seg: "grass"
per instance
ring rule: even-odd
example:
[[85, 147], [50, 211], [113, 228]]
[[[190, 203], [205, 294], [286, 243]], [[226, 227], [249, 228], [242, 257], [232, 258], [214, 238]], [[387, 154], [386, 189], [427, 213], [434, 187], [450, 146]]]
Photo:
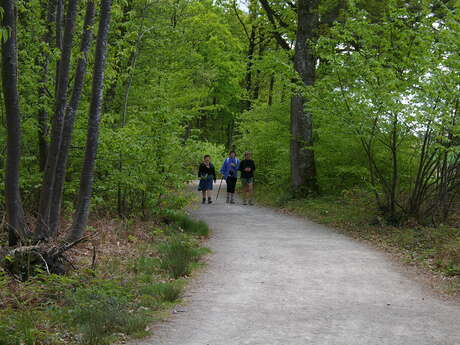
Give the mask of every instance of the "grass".
[[[62, 276], [52, 275], [42, 272], [26, 282], [18, 282], [0, 269], [0, 345], [59, 345], [64, 344], [79, 345], [99, 345], [120, 344], [130, 337], [142, 337], [148, 333], [148, 325], [153, 321], [163, 318], [166, 312], [181, 298], [183, 289], [187, 282], [186, 278], [199, 263], [200, 257], [208, 251], [200, 246], [204, 233], [209, 234], [209, 229], [195, 221], [187, 221], [182, 215], [172, 224], [141, 222], [132, 222], [120, 226], [112, 221], [94, 226], [101, 235], [90, 245], [83, 245], [73, 251], [72, 261], [78, 265], [79, 269]], [[92, 246], [98, 246], [96, 267], [92, 267]], [[179, 226], [179, 222], [188, 225]]]
[[191, 218], [188, 214], [175, 211], [174, 212], [170, 212], [164, 215], [166, 221], [185, 233], [192, 234], [203, 237], [209, 237], [209, 227], [205, 222]]
[[199, 259], [204, 253], [201, 251], [189, 241], [185, 238], [175, 237], [159, 246], [160, 262], [160, 267], [173, 278], [176, 279], [190, 274], [192, 269], [192, 264], [198, 261]]
[[460, 229], [457, 224], [445, 225], [434, 228], [409, 223], [399, 227], [388, 225], [378, 215], [372, 196], [362, 191], [347, 191], [340, 195], [326, 195], [311, 199], [293, 200], [287, 195], [277, 195], [272, 190], [268, 190], [258, 186], [257, 202], [279, 209], [285, 212], [307, 217], [316, 222], [334, 227], [339, 231], [357, 239], [367, 241], [380, 248], [393, 253], [404, 261], [412, 263], [422, 267], [427, 271], [439, 273], [443, 276], [444, 291], [451, 294], [460, 295]]

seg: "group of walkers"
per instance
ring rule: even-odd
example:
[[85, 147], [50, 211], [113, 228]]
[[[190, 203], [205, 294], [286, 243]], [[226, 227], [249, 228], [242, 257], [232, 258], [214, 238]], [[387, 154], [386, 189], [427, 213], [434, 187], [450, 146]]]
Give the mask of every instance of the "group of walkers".
[[[228, 156], [224, 161], [220, 170], [220, 173], [224, 176], [221, 178], [226, 180], [227, 190], [226, 202], [232, 204], [236, 203], [234, 199], [236, 186], [238, 178], [238, 172], [240, 173], [240, 177], [243, 189], [243, 205], [253, 205], [253, 194], [254, 172], [256, 168], [250, 152], [244, 152], [244, 158], [241, 162], [236, 156], [235, 151], [230, 151]], [[199, 165], [198, 176], [200, 180], [198, 190], [202, 192], [202, 203], [205, 204], [207, 199], [208, 204], [212, 203], [211, 191], [213, 190], [213, 183], [217, 181], [214, 165], [212, 164], [210, 155], [205, 155], [202, 163]]]

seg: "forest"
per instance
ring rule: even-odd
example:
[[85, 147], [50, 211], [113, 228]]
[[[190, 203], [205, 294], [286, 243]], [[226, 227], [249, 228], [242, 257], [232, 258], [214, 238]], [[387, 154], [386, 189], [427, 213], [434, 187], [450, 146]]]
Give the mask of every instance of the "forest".
[[[460, 1], [454, 0], [76, 0], [1, 0], [1, 45], [0, 210], [2, 222], [0, 240], [0, 307], [0, 344], [60, 344], [66, 343], [111, 344], [111, 334], [62, 340], [49, 336], [49, 329], [59, 333], [51, 320], [33, 325], [23, 312], [31, 302], [42, 316], [50, 294], [71, 286], [82, 293], [69, 302], [64, 295], [54, 300], [55, 305], [82, 305], [89, 288], [94, 294], [100, 281], [83, 288], [79, 274], [95, 280], [99, 273], [85, 271], [68, 262], [74, 256], [95, 266], [97, 250], [89, 245], [102, 233], [97, 224], [115, 222], [121, 239], [135, 247], [139, 222], [150, 222], [148, 240], [161, 242], [155, 252], [175, 250], [182, 245], [194, 262], [202, 254], [199, 243], [207, 234], [206, 225], [189, 220], [182, 210], [192, 199], [183, 186], [193, 179], [204, 154], [209, 154], [217, 168], [229, 151], [251, 151], [257, 165], [256, 192], [259, 201], [277, 207], [316, 210], [321, 218], [341, 202], [364, 207], [364, 216], [356, 222], [376, 225], [391, 232], [399, 242], [403, 236], [411, 250], [423, 247], [425, 258], [439, 262], [433, 266], [457, 280], [460, 275], [460, 119]], [[134, 266], [136, 274], [146, 269], [149, 258], [145, 250]], [[180, 279], [154, 290], [157, 295], [174, 292]], [[193, 233], [168, 235], [164, 229], [177, 226]], [[85, 319], [73, 306], [72, 313], [56, 317]], [[173, 273], [174, 278], [185, 276], [185, 272]], [[100, 305], [113, 305], [103, 297]], [[118, 287], [103, 285], [113, 293]], [[13, 327], [19, 321], [29, 326]]]

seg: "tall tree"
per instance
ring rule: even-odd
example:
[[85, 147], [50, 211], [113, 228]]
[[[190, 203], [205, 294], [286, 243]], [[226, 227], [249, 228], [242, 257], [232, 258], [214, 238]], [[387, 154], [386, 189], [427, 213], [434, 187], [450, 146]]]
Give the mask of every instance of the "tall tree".
[[[284, 8], [295, 11], [297, 20], [295, 32], [295, 41], [293, 61], [296, 74], [295, 83], [299, 82], [301, 87], [295, 87], [291, 99], [291, 185], [293, 193], [299, 196], [319, 193], [319, 186], [317, 180], [314, 148], [313, 123], [313, 115], [307, 106], [309, 100], [305, 95], [304, 88], [315, 85], [317, 64], [318, 60], [314, 53], [312, 46], [316, 43], [320, 35], [321, 26], [330, 26], [337, 19], [340, 9], [344, 7], [344, 1], [340, 0], [327, 1], [315, 0], [297, 0], [295, 5], [291, 3], [284, 4]], [[275, 11], [268, 0], [259, 0], [266, 13], [267, 17], [273, 28], [272, 32], [280, 47], [288, 51], [292, 51], [291, 44], [286, 39], [286, 31], [291, 27], [280, 14]]]
[[[291, 154], [291, 184], [292, 190], [296, 195], [301, 196], [311, 193], [317, 193], [319, 189], [316, 177], [316, 170], [315, 157], [313, 149], [313, 124], [311, 112], [305, 110], [305, 103], [309, 100], [306, 100], [301, 89], [295, 91], [291, 98], [291, 142], [290, 146]], [[312, 1], [304, 0], [298, 0], [296, 5], [297, 19], [295, 46], [293, 60], [294, 64], [294, 68], [303, 86], [310, 86], [314, 84], [315, 78], [315, 69], [316, 59], [311, 49], [308, 45], [316, 37], [319, 24], [319, 0]], [[273, 27], [273, 33], [280, 47], [291, 52], [291, 46], [282, 35], [279, 29], [289, 27], [273, 9], [268, 0], [260, 0], [261, 4], [265, 11], [269, 20]]]
[[55, 112], [52, 125], [51, 140], [43, 177], [43, 181], [40, 199], [38, 220], [36, 234], [38, 238], [46, 238], [50, 236], [49, 220], [56, 169], [61, 141], [65, 112], [67, 101], [67, 93], [73, 40], [75, 24], [78, 7], [78, 0], [69, 0], [64, 30], [62, 55], [59, 64], [59, 70], [56, 94]]
[[[319, 189], [316, 177], [316, 167], [313, 146], [313, 123], [311, 111], [305, 109], [305, 105], [308, 101], [302, 93], [302, 91], [295, 91], [291, 101], [291, 174], [293, 190], [303, 195], [311, 193], [317, 193]], [[294, 63], [294, 67], [304, 87], [314, 85], [315, 80], [316, 58], [308, 44], [316, 38], [319, 24], [319, 11], [318, 6], [320, 1], [297, 0], [297, 28], [295, 46]]]
[[15, 0], [3, 0], [1, 4], [3, 11], [3, 15], [2, 26], [8, 29], [7, 37], [2, 39], [2, 74], [3, 88], [7, 125], [7, 158], [5, 174], [5, 199], [7, 215], [7, 223], [10, 246], [16, 245], [20, 239], [25, 239], [25, 229], [24, 214], [20, 194], [19, 183], [19, 179], [21, 136], [21, 130], [17, 70], [16, 14], [16, 5]]
[[54, 184], [52, 191], [52, 199], [51, 203], [49, 224], [51, 236], [56, 236], [59, 226], [60, 214], [66, 168], [75, 120], [75, 116], [79, 105], [84, 85], [86, 73], [89, 49], [92, 38], [92, 30], [94, 22], [95, 10], [95, 4], [93, 0], [88, 0], [87, 4], [79, 57], [77, 64], [72, 94], [70, 101], [66, 108], [62, 134], [62, 139], [60, 144], [59, 155], [57, 162]]
[[88, 125], [85, 155], [80, 181], [80, 186], [77, 205], [71, 230], [68, 235], [68, 240], [76, 240], [80, 238], [84, 232], [86, 226], [92, 189], [94, 171], [99, 137], [99, 126], [101, 113], [104, 79], [104, 75], [107, 47], [108, 35], [110, 23], [112, 0], [102, 0], [100, 14], [100, 19], [96, 47], [91, 99], [88, 117]]

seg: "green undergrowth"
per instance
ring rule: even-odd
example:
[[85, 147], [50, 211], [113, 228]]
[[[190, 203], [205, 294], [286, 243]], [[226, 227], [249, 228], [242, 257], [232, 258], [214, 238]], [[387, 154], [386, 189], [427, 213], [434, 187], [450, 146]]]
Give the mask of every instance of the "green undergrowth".
[[288, 194], [276, 193], [259, 185], [256, 197], [259, 203], [276, 208], [289, 213], [307, 217], [313, 221], [333, 227], [339, 231], [358, 239], [370, 242], [374, 245], [396, 254], [404, 261], [414, 263], [427, 269], [441, 274], [447, 284], [443, 287], [446, 292], [454, 294], [460, 294], [460, 227], [455, 225], [441, 225], [435, 228], [423, 226], [408, 222], [402, 226], [396, 227], [385, 224], [383, 218], [379, 217], [373, 198], [367, 193], [355, 190], [344, 192], [340, 195], [326, 195], [309, 199], [291, 199]]
[[[106, 345], [123, 343], [128, 337], [142, 337], [149, 334], [149, 324], [166, 316], [173, 305], [179, 302], [188, 277], [200, 264], [200, 258], [209, 251], [201, 246], [202, 239], [210, 232], [205, 223], [195, 221], [184, 214], [176, 213], [175, 217], [179, 220], [165, 223], [151, 222], [139, 224], [131, 221], [106, 234], [105, 243], [101, 243], [100, 254], [95, 266], [91, 265], [91, 257], [84, 255], [74, 257], [78, 269], [65, 275], [52, 275], [42, 272], [25, 282], [19, 282], [0, 269], [0, 345], [50, 345], [65, 344]], [[82, 247], [75, 250], [81, 254]], [[95, 229], [103, 233], [105, 229]]]

